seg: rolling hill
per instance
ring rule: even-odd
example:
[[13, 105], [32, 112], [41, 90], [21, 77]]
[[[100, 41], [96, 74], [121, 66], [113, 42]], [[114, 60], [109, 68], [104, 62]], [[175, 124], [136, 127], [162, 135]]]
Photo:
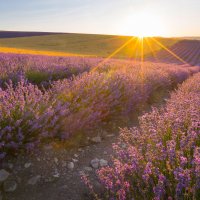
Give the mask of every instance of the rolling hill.
[[[24, 32], [25, 37], [7, 38], [0, 38], [0, 47], [13, 48], [26, 50], [39, 51], [43, 51], [67, 53], [73, 54], [84, 55], [88, 55], [98, 57], [108, 57], [114, 52], [121, 47], [126, 43], [128, 43], [125, 47], [121, 49], [112, 57], [121, 58], [135, 58], [140, 56], [141, 50], [141, 43], [139, 42], [137, 37], [127, 36], [106, 35], [84, 34], [77, 34], [73, 33], [63, 34], [52, 34], [46, 33], [46, 35], [34, 36], [29, 35], [28, 37]], [[162, 48], [156, 43], [151, 43], [150, 48], [148, 43], [144, 41], [144, 54], [150, 53], [152, 48], [155, 52], [156, 51]], [[166, 46], [170, 46], [176, 43], [179, 39], [169, 38], [156, 38], [160, 42]], [[38, 34], [37, 32], [33, 34]], [[44, 32], [40, 34], [45, 34]], [[129, 43], [127, 41], [131, 40]]]
[[25, 37], [37, 36], [52, 35], [58, 34], [60, 33], [46, 32], [31, 32], [15, 31], [0, 31], [0, 38], [10, 38]]

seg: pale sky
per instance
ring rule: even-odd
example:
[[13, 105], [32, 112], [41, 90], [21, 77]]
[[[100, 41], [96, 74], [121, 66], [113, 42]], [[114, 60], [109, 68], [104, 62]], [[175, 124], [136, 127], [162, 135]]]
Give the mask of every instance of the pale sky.
[[104, 34], [141, 35], [178, 36], [200, 36], [200, 0], [0, 0], [0, 30], [29, 31], [41, 31], [64, 32], [91, 33]]

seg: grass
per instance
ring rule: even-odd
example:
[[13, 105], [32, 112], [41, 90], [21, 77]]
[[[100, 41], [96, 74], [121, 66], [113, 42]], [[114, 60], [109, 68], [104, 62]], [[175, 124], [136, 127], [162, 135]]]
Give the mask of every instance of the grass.
[[[62, 34], [39, 36], [11, 38], [0, 38], [0, 52], [28, 53], [33, 54], [56, 55], [62, 56], [75, 55], [86, 55], [102, 57], [107, 57], [120, 47], [125, 43], [133, 37], [127, 36], [100, 35], [90, 34], [77, 34], [71, 33], [69, 34]], [[115, 55], [115, 57], [120, 58], [131, 58], [140, 56], [141, 46], [139, 45], [135, 48], [138, 38], [135, 37], [132, 41]], [[161, 48], [154, 42], [150, 42], [151, 47], [150, 49], [149, 45], [144, 39], [144, 54], [147, 54], [151, 52], [151, 48], [155, 51]], [[179, 39], [167, 38], [157, 38], [161, 43], [167, 46], [170, 46], [176, 43]]]
[[[24, 49], [18, 48], [4, 47], [0, 47], [0, 52], [9, 53], [24, 54], [39, 55], [57, 56], [80, 56], [79, 54], [76, 54], [64, 52], [48, 51], [37, 50], [31, 49]], [[82, 56], [84, 55], [80, 55]], [[86, 56], [85, 54], [84, 56]]]

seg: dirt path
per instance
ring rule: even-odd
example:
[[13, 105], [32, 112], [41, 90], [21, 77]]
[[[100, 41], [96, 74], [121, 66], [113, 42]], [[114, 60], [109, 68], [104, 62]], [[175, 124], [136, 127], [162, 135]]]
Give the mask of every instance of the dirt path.
[[[1, 200], [1, 195], [3, 195], [3, 200], [86, 200], [90, 199], [88, 189], [81, 180], [81, 174], [84, 172], [89, 175], [96, 188], [96, 190], [101, 192], [102, 188], [98, 182], [95, 173], [95, 168], [91, 166], [91, 161], [96, 158], [101, 160], [105, 165], [107, 160], [110, 164], [110, 155], [112, 155], [112, 143], [117, 141], [119, 133], [110, 133], [106, 136], [102, 137], [100, 142], [98, 137], [96, 143], [93, 141], [87, 146], [77, 149], [66, 149], [57, 143], [48, 145], [41, 149], [41, 151], [33, 155], [27, 155], [23, 157], [19, 157], [15, 160], [11, 160], [2, 167], [10, 174], [6, 181], [7, 183], [7, 190], [15, 190], [11, 192], [4, 192], [4, 194], [0, 193], [0, 200]], [[155, 105], [155, 103], [151, 103], [144, 111], [150, 111], [150, 105]], [[159, 105], [167, 95], [165, 93], [160, 100]], [[5, 186], [0, 184], [1, 189], [5, 191]], [[137, 116], [133, 123], [137, 125]]]
[[[16, 180], [17, 186], [16, 191], [5, 194], [5, 199], [8, 200], [53, 200], [70, 200], [89, 199], [88, 195], [88, 191], [85, 185], [81, 182], [80, 175], [84, 172], [89, 174], [96, 186], [100, 189], [99, 184], [96, 179], [95, 173], [95, 169], [91, 167], [90, 161], [95, 158], [107, 160], [109, 163], [110, 154], [112, 154], [112, 146], [111, 144], [117, 140], [117, 136], [111, 135], [97, 144], [90, 145], [84, 148], [69, 151], [65, 149], [60, 149], [51, 145], [47, 146], [37, 155], [23, 157], [19, 158], [14, 162], [12, 160], [13, 166], [9, 163], [5, 168], [9, 170], [7, 171], [12, 172], [11, 178]], [[31, 185], [28, 183], [32, 177], [38, 177], [41, 176], [36, 182], [35, 184]], [[72, 161], [74, 164], [74, 168], [70, 170], [70, 164]]]

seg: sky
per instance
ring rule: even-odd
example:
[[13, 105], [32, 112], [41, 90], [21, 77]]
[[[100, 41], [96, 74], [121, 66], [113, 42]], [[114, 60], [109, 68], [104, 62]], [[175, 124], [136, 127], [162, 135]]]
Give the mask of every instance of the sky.
[[0, 30], [25, 31], [42, 31], [61, 32], [84, 33], [106, 34], [123, 35], [165, 36], [169, 37], [174, 36], [200, 36], [200, 0], [0, 0]]

